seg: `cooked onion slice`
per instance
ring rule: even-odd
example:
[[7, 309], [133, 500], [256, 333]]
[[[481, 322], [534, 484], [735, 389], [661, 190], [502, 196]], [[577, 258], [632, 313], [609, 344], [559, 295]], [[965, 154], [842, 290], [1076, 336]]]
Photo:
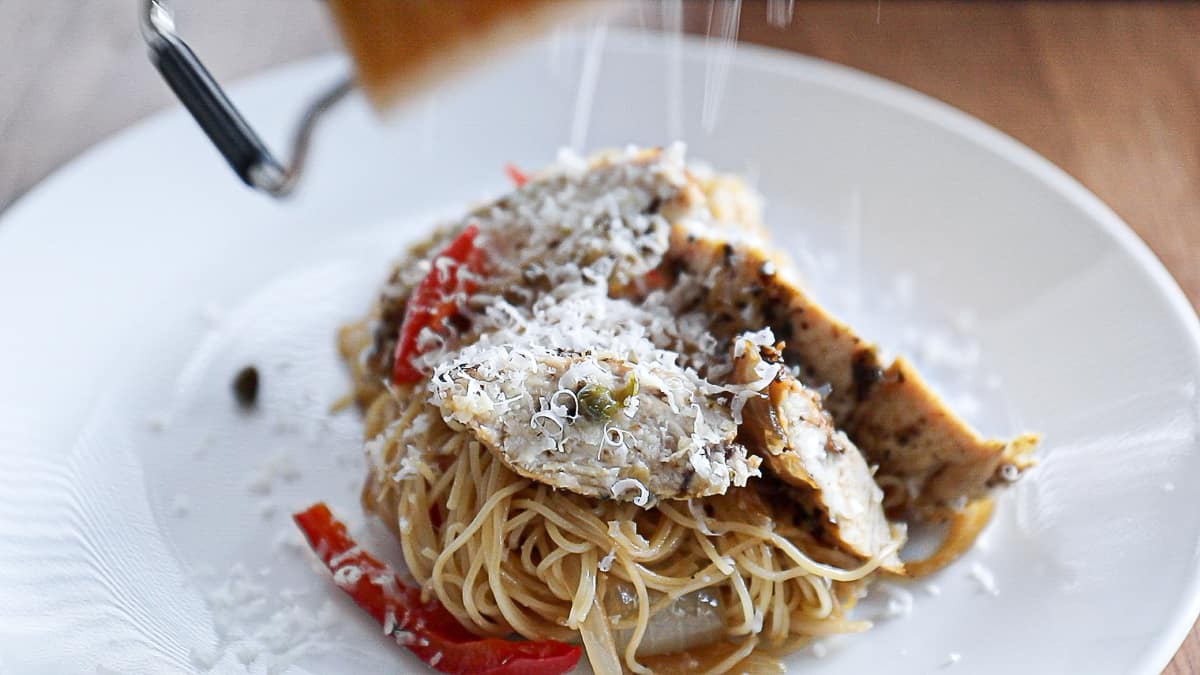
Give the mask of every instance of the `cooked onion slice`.
[[[721, 639], [725, 636], [726, 628], [719, 594], [709, 589], [701, 589], [680, 597], [651, 616], [644, 636], [636, 651], [639, 657], [680, 652]], [[623, 616], [636, 613], [636, 601], [631, 594], [618, 593], [614, 594], [622, 599], [621, 611], [615, 613]], [[634, 629], [629, 628], [616, 631], [615, 640], [622, 651], [632, 637]]]

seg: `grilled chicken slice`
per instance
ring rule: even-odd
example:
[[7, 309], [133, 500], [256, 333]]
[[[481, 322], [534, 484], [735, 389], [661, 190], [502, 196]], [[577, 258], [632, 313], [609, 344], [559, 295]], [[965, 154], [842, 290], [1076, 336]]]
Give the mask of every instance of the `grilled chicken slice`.
[[518, 474], [555, 487], [590, 496], [620, 499], [648, 508], [661, 499], [683, 499], [724, 493], [731, 485], [742, 486], [756, 472], [760, 460], [735, 441], [737, 429], [728, 408], [728, 394], [696, 377], [695, 373], [675, 365], [674, 358], [648, 345], [633, 350], [637, 360], [630, 360], [629, 344], [586, 349], [543, 346], [543, 340], [508, 335], [496, 340], [485, 339], [460, 351], [457, 356], [437, 368], [429, 385], [430, 399], [451, 427], [466, 428]]
[[734, 343], [734, 381], [745, 384], [772, 377], [765, 396], [750, 397], [744, 405], [738, 439], [764, 459], [769, 470], [785, 482], [800, 489], [789, 491], [808, 511], [819, 513], [818, 521], [826, 537], [843, 550], [862, 559], [870, 559], [882, 554], [885, 568], [899, 573], [904, 568], [897, 554], [904, 541], [903, 529], [890, 526], [882, 506], [883, 492], [876, 484], [866, 460], [845, 434], [835, 429], [830, 415], [822, 409], [820, 395], [803, 385], [784, 367], [781, 354], [773, 345], [765, 344], [761, 332], [756, 338], [740, 337]]
[[[486, 306], [499, 299], [514, 306], [528, 308], [539, 296], [572, 293], [582, 284], [599, 284], [614, 289], [640, 284], [646, 274], [658, 266], [668, 246], [671, 220], [703, 214], [708, 209], [702, 191], [688, 179], [680, 154], [656, 149], [603, 153], [586, 162], [577, 159], [536, 175], [522, 187], [478, 207], [456, 221], [442, 225], [430, 237], [411, 247], [397, 263], [372, 313], [373, 348], [363, 359], [370, 371], [383, 378], [391, 373], [397, 335], [405, 315], [407, 301], [415, 287], [439, 264], [436, 254], [468, 226], [479, 227], [480, 234], [475, 244], [487, 252], [487, 276], [478, 280], [476, 306]], [[476, 328], [488, 330], [495, 327], [484, 322]], [[461, 335], [463, 342], [469, 342], [474, 335]], [[737, 203], [731, 196], [722, 201]]]
[[[757, 199], [739, 178], [686, 168], [679, 150], [650, 149], [603, 152], [585, 162], [576, 158], [533, 176], [524, 186], [478, 207], [459, 220], [441, 226], [431, 236], [413, 246], [400, 258], [371, 315], [372, 348], [363, 358], [364, 367], [381, 378], [389, 375], [398, 332], [412, 291], [436, 265], [435, 255], [470, 224], [480, 228], [479, 246], [488, 251], [489, 270], [477, 291], [481, 299], [501, 298], [513, 306], [527, 307], [541, 295], [573, 292], [580, 282], [607, 284], [611, 295], [635, 295], [648, 284], [646, 275], [661, 264], [674, 224], [703, 222], [739, 240], [762, 241], [767, 237], [759, 216]], [[686, 338], [697, 331], [685, 326], [683, 331], [673, 331], [671, 344], [659, 344], [701, 364], [713, 357]], [[485, 331], [495, 327], [484, 321], [476, 327]], [[687, 319], [707, 323], [699, 315]], [[462, 335], [464, 343], [474, 336]]]
[[1035, 434], [1024, 434], [1011, 441], [984, 439], [951, 411], [922, 379], [910, 363], [901, 356], [890, 365], [855, 412], [851, 429], [860, 446], [871, 449], [872, 456], [879, 458], [881, 473], [900, 477], [919, 492], [916, 504], [953, 504], [983, 496], [989, 487], [1014, 480], [1033, 463], [1032, 454], [1040, 438]]
[[802, 380], [814, 386], [830, 386], [824, 405], [839, 427], [846, 427], [858, 406], [881, 376], [883, 370], [874, 346], [864, 341], [847, 326], [807, 297], [801, 289], [797, 273], [790, 265], [782, 265], [759, 246], [725, 237], [724, 233], [702, 228], [674, 227], [664, 266], [675, 284], [667, 299], [679, 312], [702, 311], [709, 317], [712, 334], [723, 341], [730, 341], [743, 332], [769, 327], [784, 345], [785, 362], [800, 366]]
[[798, 367], [800, 380], [809, 386], [830, 388], [822, 402], [837, 428], [844, 430], [882, 475], [895, 476], [911, 488], [908, 506], [933, 507], [951, 505], [983, 494], [990, 485], [1013, 478], [1030, 465], [1029, 454], [1038, 439], [1028, 435], [1011, 442], [984, 440], [946, 406], [901, 358], [889, 366], [882, 362], [876, 348], [804, 294], [795, 271], [755, 245], [730, 239], [710, 229], [676, 226], [672, 231], [671, 244], [662, 269], [673, 285], [666, 295], [678, 314], [701, 311], [709, 317], [711, 330], [720, 341], [731, 340], [742, 332], [768, 326], [785, 345], [781, 353], [785, 362]]

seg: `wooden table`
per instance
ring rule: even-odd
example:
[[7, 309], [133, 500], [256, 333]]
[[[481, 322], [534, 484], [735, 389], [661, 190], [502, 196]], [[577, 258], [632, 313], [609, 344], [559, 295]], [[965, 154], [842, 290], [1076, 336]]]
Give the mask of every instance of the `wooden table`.
[[[796, 3], [793, 23], [784, 30], [767, 24], [765, 3], [745, 0], [741, 22], [742, 39], [811, 54], [878, 74], [953, 104], [1016, 137], [1068, 171], [1115, 209], [1163, 260], [1195, 305], [1200, 302], [1200, 119], [1200, 5], [1095, 3], [940, 3], [918, 2]], [[138, 0], [6, 0], [0, 8], [0, 210], [67, 159], [123, 126], [174, 102], [147, 63], [134, 20]], [[180, 3], [180, 29], [224, 81], [275, 63], [327, 49], [334, 43], [317, 3], [294, 0], [208, 0]], [[1195, 629], [1165, 673], [1176, 675], [1200, 673], [1200, 634]], [[693, 30], [705, 30], [707, 3], [691, 3], [687, 23]]]

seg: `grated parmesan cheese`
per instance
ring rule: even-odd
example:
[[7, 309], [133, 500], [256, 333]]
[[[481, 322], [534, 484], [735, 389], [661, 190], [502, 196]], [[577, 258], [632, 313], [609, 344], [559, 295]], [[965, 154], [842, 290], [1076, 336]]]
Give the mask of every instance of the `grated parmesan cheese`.
[[636, 505], [644, 507], [648, 505], [650, 498], [650, 492], [642, 482], [632, 478], [626, 478], [614, 482], [611, 489], [614, 497], [618, 497], [627, 491], [632, 490], [637, 490], [639, 494], [632, 500]]
[[333, 575], [334, 582], [341, 588], [353, 588], [363, 576], [362, 569], [354, 565], [347, 565], [338, 568]]
[[[682, 145], [661, 151], [628, 148], [585, 160], [568, 152], [533, 181], [496, 202], [475, 208], [462, 222], [446, 227], [448, 233], [469, 223], [480, 228], [476, 244], [488, 250], [491, 267], [472, 296], [457, 298], [470, 327], [440, 326], [417, 338], [424, 350], [413, 366], [430, 373], [429, 394], [447, 423], [473, 431], [479, 440], [508, 456], [506, 461], [520, 472], [584, 494], [611, 496], [619, 480], [637, 478], [648, 494], [623, 488], [615, 493], [646, 506], [659, 497], [717, 495], [757, 474], [758, 461], [734, 442], [737, 427], [730, 414], [728, 393], [707, 379], [730, 373], [729, 356], [709, 331], [703, 312], [677, 314], [664, 299], [664, 291], [645, 301], [628, 299], [609, 290], [644, 285], [644, 277], [662, 263], [675, 227], [692, 226], [738, 235], [719, 219], [757, 208], [749, 194], [707, 202], [684, 162]], [[635, 377], [649, 393], [629, 395], [616, 412], [622, 423], [592, 424], [579, 418], [578, 389], [586, 383], [620, 386], [627, 375]], [[446, 280], [458, 263], [444, 256], [402, 264], [384, 299], [401, 297], [429, 271]], [[381, 443], [371, 442], [366, 450], [377, 467]], [[569, 353], [564, 373], [547, 362]], [[400, 481], [415, 469], [402, 464], [394, 477]], [[510, 422], [524, 418], [525, 430]]]
[[271, 493], [274, 485], [277, 481], [293, 482], [299, 479], [301, 475], [299, 467], [293, 455], [285, 449], [281, 449], [271, 455], [257, 467], [257, 471], [247, 485], [248, 490], [255, 494], [266, 495]]
[[740, 357], [745, 355], [748, 349], [752, 349], [756, 347], [770, 347], [775, 345], [776, 341], [772, 330], [769, 326], [758, 331], [743, 333], [738, 339], [735, 344], [734, 354], [735, 358]]
[[420, 475], [423, 464], [421, 457], [421, 450], [415, 444], [405, 444], [405, 454], [399, 457], [398, 462], [398, 469], [393, 473], [392, 478], [395, 482], [400, 482], [408, 478]]
[[248, 644], [238, 645], [234, 650], [234, 653], [238, 661], [245, 666], [249, 666], [261, 655], [261, 650], [256, 646]]
[[333, 567], [339, 567], [344, 562], [355, 556], [361, 554], [362, 550], [360, 546], [356, 545], [330, 559], [327, 565]]
[[272, 484], [270, 478], [261, 474], [256, 474], [247, 485], [247, 489], [252, 493], [260, 495], [265, 495], [270, 493], [272, 489]]
[[[330, 638], [328, 631], [337, 624], [337, 610], [327, 597], [316, 611], [309, 604], [325, 594], [314, 586], [311, 598], [307, 590], [302, 592], [287, 588], [279, 589], [270, 577], [270, 570], [261, 569], [252, 575], [241, 563], [232, 566], [226, 574], [217, 576], [217, 583], [206, 588], [204, 594], [205, 603], [212, 616], [217, 636], [216, 643], [206, 640], [193, 645], [188, 656], [199, 671], [213, 670], [228, 656], [251, 672], [281, 673], [287, 670], [293, 660], [301, 654], [326, 648]], [[214, 576], [210, 570], [204, 576]]]
[[968, 574], [970, 578], [974, 581], [983, 592], [993, 596], [998, 596], [999, 592], [994, 575], [988, 568], [981, 563], [975, 561], [972, 565]]
[[216, 645], [207, 643], [192, 646], [189, 655], [190, 661], [200, 669], [206, 671], [210, 670], [215, 666], [219, 659], [220, 655]]
[[914, 597], [910, 591], [895, 584], [882, 582], [875, 586], [887, 596], [887, 601], [882, 615], [884, 619], [906, 618], [911, 614], [914, 606]]
[[761, 608], [755, 608], [752, 619], [751, 625], [754, 635], [762, 632], [765, 619], [765, 611]]
[[280, 551], [287, 549], [296, 554], [301, 553], [307, 549], [307, 546], [298, 530], [290, 527], [279, 532], [275, 537], [273, 544], [273, 550]]
[[[705, 381], [693, 370], [678, 366], [676, 353], [653, 345], [642, 323], [646, 311], [628, 302], [607, 297], [605, 287], [564, 298], [541, 297], [533, 309], [538, 321], [512, 326], [499, 316], [493, 330], [459, 351], [457, 357], [438, 364], [428, 386], [431, 402], [437, 404], [447, 422], [471, 428], [479, 439], [498, 448], [520, 473], [531, 474], [558, 487], [582, 491], [588, 481], [586, 494], [613, 496], [649, 505], [655, 497], [689, 484], [695, 495], [724, 492], [731, 480], [741, 485], [757, 466], [740, 447], [730, 447], [736, 435], [736, 422], [715, 397], [725, 391]], [[614, 391], [636, 379], [642, 393], [629, 395], [615, 412], [622, 422], [583, 419], [577, 392], [588, 384]], [[617, 481], [636, 475], [649, 494], [614, 488]], [[525, 425], [514, 422], [527, 415]], [[695, 472], [685, 483], [684, 473]]]

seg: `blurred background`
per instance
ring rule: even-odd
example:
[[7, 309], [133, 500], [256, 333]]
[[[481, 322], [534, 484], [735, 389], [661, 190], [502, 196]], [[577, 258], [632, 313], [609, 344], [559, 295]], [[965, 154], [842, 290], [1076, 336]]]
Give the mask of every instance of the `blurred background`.
[[[1191, 3], [1035, 2], [913, 2], [894, 0], [851, 2], [782, 2], [719, 0], [718, 9], [738, 8], [737, 39], [825, 58], [882, 76], [949, 103], [1010, 134], [1068, 171], [1118, 212], [1157, 253], [1196, 306], [1200, 299], [1200, 18], [1200, 5]], [[178, 104], [149, 63], [138, 29], [139, 0], [0, 0], [0, 212], [63, 163], [115, 132], [149, 114]], [[276, 64], [337, 48], [337, 38], [321, 3], [314, 0], [183, 0], [175, 3], [180, 32], [224, 84]], [[684, 26], [690, 33], [711, 33], [714, 2], [684, 2]], [[1167, 672], [1176, 675], [1200, 672], [1200, 642], [1195, 630]], [[626, 21], [645, 21], [630, 13]]]

